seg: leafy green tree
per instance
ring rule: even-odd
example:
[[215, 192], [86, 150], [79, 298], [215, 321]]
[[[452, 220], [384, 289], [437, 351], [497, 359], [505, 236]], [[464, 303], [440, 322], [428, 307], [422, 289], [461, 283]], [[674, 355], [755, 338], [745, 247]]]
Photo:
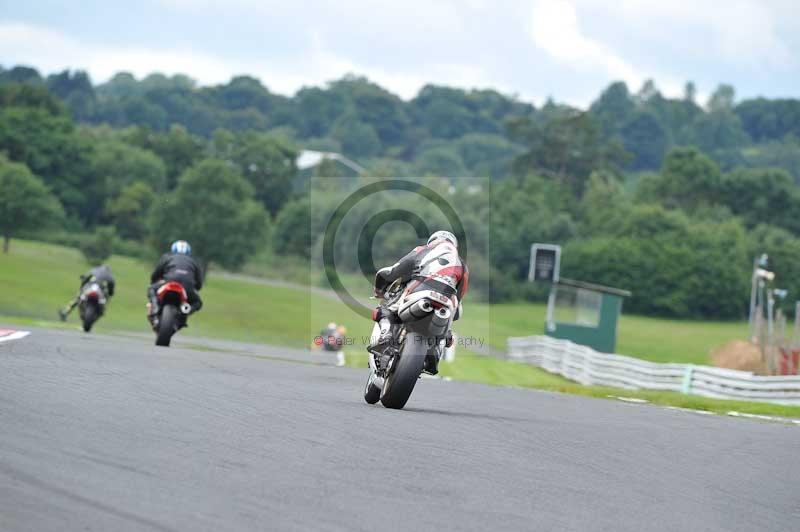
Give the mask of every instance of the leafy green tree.
[[231, 79], [229, 83], [211, 88], [208, 92], [211, 97], [223, 108], [229, 110], [237, 110], [254, 109], [263, 113], [269, 113], [273, 106], [272, 96], [268, 90], [264, 87], [258, 79], [248, 76], [236, 76]]
[[383, 146], [390, 146], [399, 144], [405, 140], [409, 120], [402, 100], [398, 97], [363, 77], [348, 75], [343, 78], [330, 84], [329, 91], [333, 94], [341, 94], [342, 99], [350, 102], [349, 107], [341, 108], [339, 114], [345, 111], [354, 113], [359, 121], [373, 128]]
[[352, 173], [340, 163], [333, 158], [325, 157], [313, 168], [313, 176], [320, 178], [347, 177]]
[[20, 83], [37, 85], [43, 82], [42, 77], [36, 69], [24, 66], [16, 66], [8, 70], [4, 70], [0, 71], [0, 83]]
[[456, 146], [461, 159], [471, 175], [482, 176], [489, 176], [493, 178], [501, 178], [509, 176], [513, 160], [525, 151], [522, 147], [511, 142], [502, 136], [494, 134], [469, 134], [458, 139]]
[[96, 98], [95, 92], [88, 74], [84, 71], [76, 71], [73, 73], [68, 70], [48, 76], [46, 83], [49, 90], [55, 95], [65, 102], [66, 106], [70, 109], [74, 118], [80, 121], [87, 121], [91, 119], [95, 110]]
[[711, 112], [720, 111], [732, 111], [735, 101], [735, 91], [734, 87], [728, 84], [720, 84], [709, 98], [707, 106]]
[[631, 166], [634, 170], [655, 169], [661, 165], [664, 155], [670, 144], [669, 132], [663, 127], [658, 117], [653, 112], [641, 111], [632, 115], [630, 119], [621, 127], [620, 132], [625, 150], [633, 155]]
[[169, 243], [180, 238], [191, 242], [194, 252], [206, 266], [212, 261], [226, 268], [236, 269], [264, 243], [268, 230], [269, 217], [259, 202], [255, 200], [252, 188], [235, 165], [216, 159], [205, 159], [183, 173], [174, 192], [155, 204], [150, 222], [152, 240], [158, 250], [166, 249]]
[[108, 81], [96, 87], [96, 91], [99, 96], [107, 100], [112, 99], [129, 97], [142, 94], [143, 90], [140, 85], [132, 74], [128, 72], [118, 72]]
[[334, 123], [331, 133], [331, 137], [340, 141], [343, 152], [348, 157], [359, 159], [368, 158], [378, 155], [382, 150], [381, 142], [374, 128], [366, 123], [362, 122], [353, 114], [348, 114], [341, 117]]
[[10, 160], [25, 163], [35, 175], [40, 176], [56, 195], [69, 213], [86, 218], [91, 217], [92, 209], [88, 202], [86, 191], [90, 185], [87, 173], [87, 162], [92, 146], [76, 133], [73, 123], [67, 116], [54, 115], [45, 107], [11, 107], [0, 108], [0, 152], [5, 152]]
[[578, 212], [580, 219], [580, 234], [584, 236], [598, 236], [613, 233], [629, 218], [632, 203], [625, 193], [620, 183], [613, 175], [596, 172], [591, 175], [585, 192], [579, 204]]
[[571, 240], [565, 247], [562, 257], [562, 270], [565, 276], [631, 290], [634, 295], [624, 304], [632, 312], [652, 315], [717, 318], [737, 318], [743, 316], [747, 295], [747, 281], [751, 260], [748, 255], [747, 238], [741, 225], [734, 220], [718, 223], [690, 221], [681, 211], [667, 211], [658, 206], [640, 205], [631, 211], [629, 220], [621, 225], [615, 234], [588, 239]]
[[590, 106], [590, 111], [604, 131], [608, 135], [613, 135], [618, 133], [622, 125], [628, 123], [631, 119], [635, 110], [635, 104], [633, 98], [629, 92], [627, 85], [623, 81], [613, 83], [603, 91], [597, 100]]
[[23, 107], [44, 109], [48, 113], [53, 116], [64, 115], [65, 111], [63, 104], [47, 90], [45, 86], [17, 83], [7, 83], [5, 84], [0, 84], [0, 107]]
[[536, 242], [563, 243], [577, 235], [577, 225], [569, 213], [574, 210], [574, 200], [570, 189], [565, 185], [538, 177], [527, 176], [523, 178], [511, 178], [502, 181], [493, 186], [491, 192], [491, 223], [489, 227], [491, 247], [490, 261], [492, 265], [501, 276], [506, 275], [510, 281], [520, 281], [526, 278], [531, 243]]
[[415, 168], [420, 175], [429, 175], [453, 177], [462, 177], [468, 174], [458, 152], [453, 148], [449, 146], [437, 146], [422, 152], [415, 161]]
[[628, 164], [630, 156], [618, 142], [606, 140], [602, 135], [599, 128], [589, 113], [572, 111], [559, 111], [556, 117], [542, 124], [533, 122], [529, 119], [520, 119], [509, 124], [512, 137], [525, 144], [528, 150], [514, 161], [514, 170], [521, 174], [538, 173], [569, 185], [578, 197], [582, 194], [585, 184], [591, 173], [596, 170], [604, 170], [617, 174], [622, 167]]
[[787, 134], [782, 140], [775, 140], [761, 143], [757, 145], [750, 147], [742, 153], [743, 159], [743, 165], [752, 168], [779, 168], [787, 171], [792, 175], [796, 183], [800, 184], [800, 139], [791, 134]]
[[697, 93], [696, 86], [693, 81], [688, 81], [684, 86], [684, 101], [691, 103], [695, 103]]
[[126, 140], [139, 147], [153, 152], [160, 157], [166, 166], [167, 188], [171, 189], [175, 187], [178, 176], [198, 161], [204, 157], [205, 145], [201, 138], [189, 133], [185, 127], [174, 125], [165, 133], [155, 133], [146, 128], [138, 127], [127, 134]]
[[718, 201], [730, 208], [733, 213], [741, 217], [747, 226], [752, 227], [761, 224], [776, 225], [795, 232], [800, 231], [800, 191], [790, 175], [784, 171], [773, 169], [739, 169], [722, 177]]
[[728, 149], [738, 150], [751, 142], [744, 130], [739, 117], [729, 110], [722, 108], [711, 112], [698, 115], [691, 124], [691, 132], [688, 136], [690, 142], [705, 152], [712, 153]]
[[316, 87], [300, 89], [293, 100], [297, 111], [294, 123], [301, 137], [323, 137], [327, 135], [333, 123], [348, 106], [348, 96], [342, 92], [334, 92]]
[[492, 90], [479, 90], [465, 91], [461, 89], [426, 84], [409, 104], [409, 115], [413, 117], [414, 121], [432, 136], [436, 138], [454, 139], [467, 134], [498, 134], [503, 131], [506, 120], [512, 117], [532, 117], [534, 110], [533, 106], [519, 102]]
[[662, 204], [670, 208], [682, 208], [689, 211], [703, 205], [717, 204], [721, 185], [721, 172], [716, 163], [695, 148], [677, 148], [672, 150], [667, 154], [660, 174], [646, 177], [640, 181], [637, 187], [637, 197], [642, 201]]
[[88, 189], [94, 209], [94, 215], [86, 218], [91, 223], [101, 218], [106, 204], [111, 200], [119, 197], [123, 189], [135, 183], [145, 184], [152, 192], [163, 192], [166, 188], [166, 167], [162, 160], [150, 151], [139, 148], [118, 140], [105, 139], [95, 143], [95, 149], [91, 157], [89, 171], [92, 177], [92, 186]]
[[242, 174], [252, 186], [256, 197], [274, 216], [291, 195], [293, 183], [293, 178], [297, 175], [296, 158], [297, 154], [294, 148], [285, 140], [271, 135], [252, 132], [248, 132], [237, 139], [232, 149], [231, 160], [237, 164]]
[[311, 230], [310, 205], [308, 200], [293, 200], [286, 204], [277, 215], [272, 238], [273, 249], [277, 254], [292, 255], [309, 258], [311, 254]]
[[105, 211], [106, 215], [113, 223], [120, 235], [124, 238], [139, 240], [145, 237], [147, 232], [146, 219], [148, 211], [156, 196], [150, 185], [141, 181], [135, 181], [122, 189], [118, 196], [109, 199], [106, 204]]
[[116, 232], [113, 226], [101, 226], [97, 228], [92, 236], [81, 243], [79, 247], [82, 253], [89, 264], [93, 266], [99, 265], [106, 261], [112, 254], [114, 250], [116, 238]]
[[800, 99], [780, 99], [770, 100], [763, 98], [759, 98], [744, 101], [735, 107], [734, 111], [741, 120], [744, 129], [754, 141], [777, 140], [784, 138], [788, 135], [792, 135], [796, 138], [800, 137]]
[[41, 229], [54, 225], [63, 218], [63, 210], [57, 199], [50, 192], [41, 179], [32, 174], [25, 164], [11, 162], [5, 157], [0, 154], [0, 231], [3, 237], [3, 252], [8, 253], [11, 238], [20, 231]]

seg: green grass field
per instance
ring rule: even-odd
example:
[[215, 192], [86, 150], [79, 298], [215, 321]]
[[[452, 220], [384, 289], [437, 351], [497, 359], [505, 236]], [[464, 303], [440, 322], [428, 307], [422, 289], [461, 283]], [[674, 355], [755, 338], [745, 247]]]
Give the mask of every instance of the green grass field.
[[[202, 293], [205, 308], [190, 319], [190, 327], [180, 333], [182, 337], [209, 337], [301, 347], [308, 346], [325, 323], [332, 321], [345, 324], [356, 345], [347, 349], [349, 365], [366, 367], [361, 340], [371, 332], [371, 322], [357, 316], [337, 299], [303, 288], [224, 278], [211, 272]], [[78, 327], [76, 311], [65, 326], [58, 323], [56, 312], [77, 290], [78, 276], [89, 267], [76, 249], [15, 239], [8, 255], [0, 254], [0, 285], [3, 289], [0, 305], [0, 322]], [[736, 409], [742, 412], [800, 416], [800, 407], [781, 407], [759, 403], [717, 401], [678, 394], [651, 392], [633, 392], [597, 387], [585, 387], [534, 367], [471, 354], [461, 349], [454, 364], [442, 364], [442, 376], [491, 384], [523, 386], [595, 396], [621, 395], [645, 398], [653, 402], [719, 411]], [[707, 363], [709, 350], [719, 344], [746, 335], [746, 323], [676, 321], [623, 315], [619, 332], [618, 352], [654, 361]], [[495, 349], [504, 350], [507, 337], [540, 334], [543, 328], [544, 306], [521, 303], [490, 305], [467, 302], [464, 318], [457, 323], [456, 331], [482, 339]], [[112, 299], [105, 316], [95, 325], [98, 332], [128, 331], [149, 332], [145, 316], [145, 296], [151, 265], [130, 258], [114, 256], [109, 262], [117, 279], [117, 295]]]

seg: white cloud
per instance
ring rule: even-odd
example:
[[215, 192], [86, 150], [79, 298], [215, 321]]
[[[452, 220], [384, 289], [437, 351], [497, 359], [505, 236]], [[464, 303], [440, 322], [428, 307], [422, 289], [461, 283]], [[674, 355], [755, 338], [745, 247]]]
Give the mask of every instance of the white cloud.
[[13, 3], [0, 17], [0, 44], [3, 65], [25, 63], [47, 72], [71, 68], [85, 68], [98, 83], [123, 69], [140, 77], [155, 71], [188, 74], [203, 85], [224, 82], [237, 73], [257, 76], [272, 90], [289, 95], [304, 85], [319, 85], [348, 73], [362, 74], [407, 99], [428, 82], [468, 88], [490, 87], [540, 102], [548, 95], [576, 105], [587, 105], [611, 80], [625, 80], [633, 91], [651, 77], [666, 95], [680, 95], [685, 80], [694, 79], [702, 90], [711, 90], [719, 82], [732, 82], [746, 96], [760, 93], [796, 96], [797, 58], [791, 47], [800, 45], [800, 24], [794, 15], [796, 0], [735, 0], [699, 2], [695, 0], [476, 0], [408, 0], [404, 2], [350, 0], [293, 2], [273, 0], [164, 0], [138, 18], [117, 38], [106, 31], [128, 13], [127, 4], [107, 0], [106, 24], [80, 25], [69, 17], [48, 27], [33, 24], [23, 10], [15, 20]]
[[638, 83], [641, 79], [634, 68], [617, 54], [602, 43], [593, 40], [583, 35], [579, 27], [577, 13], [574, 5], [566, 0], [542, 0], [534, 4], [531, 34], [535, 44], [555, 59], [568, 64], [576, 70], [598, 69], [613, 79], [621, 79], [631, 84]]
[[200, 82], [206, 84], [221, 82], [228, 79], [237, 70], [229, 62], [190, 50], [164, 50], [136, 47], [95, 46], [75, 40], [64, 34], [50, 29], [21, 23], [0, 23], [0, 46], [4, 51], [5, 60], [17, 64], [29, 64], [49, 73], [66, 68], [78, 68], [87, 70], [95, 81], [104, 81], [123, 69], [139, 77], [157, 71], [167, 74], [188, 73]]
[[[672, 44], [677, 48], [691, 49], [694, 53], [725, 60], [731, 64], [752, 68], [767, 65], [771, 67], [785, 69], [797, 65], [790, 49], [780, 38], [777, 29], [781, 17], [796, 18], [797, 3], [792, 0], [727, 0], [723, 2], [699, 2], [695, 0], [675, 0], [663, 1], [641, 0], [620, 0], [610, 3], [605, 0], [578, 0], [578, 6], [592, 6], [606, 11], [609, 17], [616, 17], [624, 24], [641, 28], [667, 28], [674, 39]], [[701, 37], [682, 42], [682, 29], [693, 28]]]
[[140, 78], [154, 72], [167, 74], [186, 73], [203, 85], [227, 82], [235, 74], [249, 74], [260, 78], [271, 90], [290, 95], [303, 86], [320, 85], [350, 73], [363, 75], [407, 99], [413, 97], [425, 83], [434, 82], [464, 87], [485, 87], [493, 85], [481, 67], [470, 65], [448, 64], [428, 64], [424, 70], [411, 72], [360, 64], [333, 52], [320, 35], [310, 34], [310, 49], [300, 56], [269, 61], [260, 60], [236, 61], [189, 49], [178, 50], [137, 47], [100, 46], [80, 41], [54, 30], [22, 23], [0, 23], [0, 48], [6, 51], [4, 60], [14, 64], [30, 64], [47, 73], [67, 68], [87, 70], [95, 82], [104, 82], [121, 70], [130, 72]]

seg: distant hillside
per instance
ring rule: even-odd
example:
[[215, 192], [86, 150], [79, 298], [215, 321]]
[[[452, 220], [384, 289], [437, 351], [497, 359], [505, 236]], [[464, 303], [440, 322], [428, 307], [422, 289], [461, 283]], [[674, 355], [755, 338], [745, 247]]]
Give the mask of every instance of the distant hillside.
[[[394, 173], [508, 176], [512, 161], [525, 150], [526, 141], [510, 134], [508, 124], [521, 119], [542, 124], [560, 112], [578, 111], [550, 101], [540, 109], [494, 90], [470, 90], [430, 85], [423, 87], [414, 99], [406, 101], [364, 78], [350, 75], [321, 87], [305, 87], [289, 98], [272, 92], [255, 78], [240, 75], [224, 85], [200, 87], [188, 76], [153, 74], [139, 81], [123, 71], [104, 84], [94, 85], [83, 71], [66, 71], [45, 77], [33, 68], [18, 66], [7, 70], [0, 68], [0, 82], [44, 84], [67, 105], [76, 121], [122, 127], [133, 125], [146, 126], [156, 131], [167, 131], [172, 124], [182, 124], [192, 133], [209, 138], [217, 128], [234, 132], [278, 130], [304, 148], [340, 152], [360, 162], [381, 161], [381, 165]], [[684, 98], [672, 99], [662, 96], [653, 82], [648, 82], [635, 94], [622, 82], [613, 83], [590, 105], [589, 116], [607, 139], [616, 139], [630, 155], [625, 170], [633, 171], [660, 169], [665, 153], [675, 146], [696, 145], [725, 168], [780, 166], [800, 181], [800, 99], [735, 101], [734, 87], [721, 85], [704, 105], [696, 102], [693, 84], [687, 83]]]

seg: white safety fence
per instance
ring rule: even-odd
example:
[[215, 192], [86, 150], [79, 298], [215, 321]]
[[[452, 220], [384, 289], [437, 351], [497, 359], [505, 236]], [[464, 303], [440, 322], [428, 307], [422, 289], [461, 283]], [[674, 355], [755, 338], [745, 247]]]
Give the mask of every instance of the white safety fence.
[[762, 401], [783, 404], [800, 404], [800, 376], [757, 376], [750, 372], [687, 364], [667, 364], [655, 363], [616, 354], [605, 354], [569, 341], [543, 336], [534, 336], [522, 338], [509, 338], [508, 343], [508, 353], [509, 359], [534, 365], [585, 385], [597, 385], [633, 389], [666, 390], [717, 398]]

